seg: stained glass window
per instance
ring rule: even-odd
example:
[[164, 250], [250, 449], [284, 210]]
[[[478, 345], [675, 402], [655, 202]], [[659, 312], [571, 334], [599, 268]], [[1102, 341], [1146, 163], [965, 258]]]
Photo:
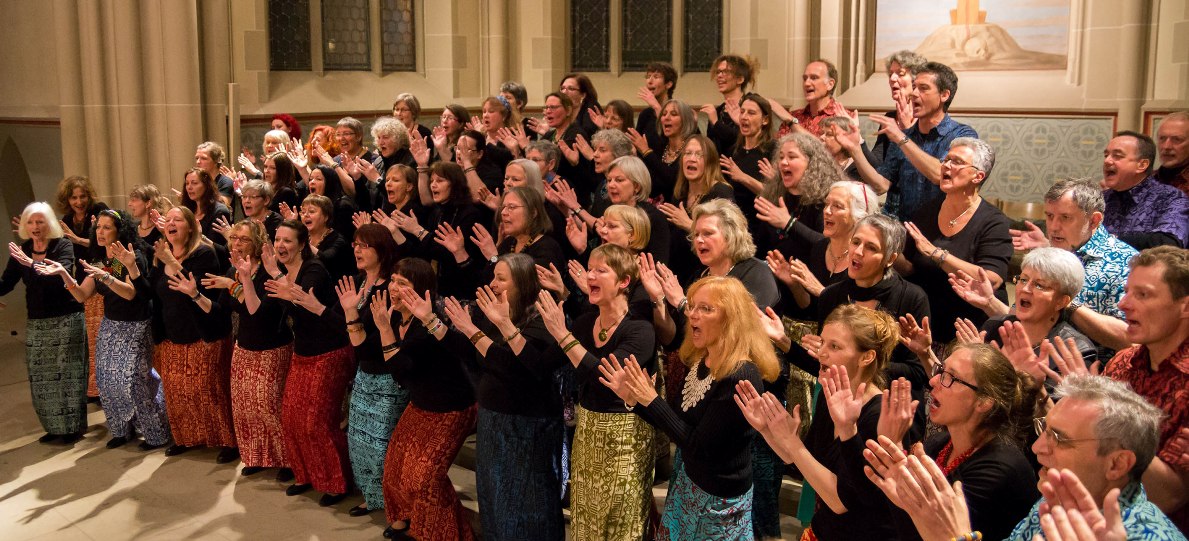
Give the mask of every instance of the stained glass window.
[[309, 0], [269, 0], [268, 7], [269, 55], [270, 69], [276, 71], [302, 71], [311, 69]]
[[722, 0], [684, 0], [684, 49], [682, 63], [684, 72], [708, 72], [714, 60], [722, 53]]
[[576, 71], [600, 72], [610, 71], [610, 0], [571, 0], [571, 70]]
[[383, 71], [414, 71], [416, 67], [416, 54], [413, 0], [381, 0], [381, 38]]
[[623, 71], [643, 71], [648, 63], [657, 61], [672, 62], [672, 0], [622, 0], [623, 11], [622, 46], [621, 53]]
[[328, 71], [339, 70], [370, 70], [370, 12], [368, 0], [322, 0], [322, 40], [324, 69]]

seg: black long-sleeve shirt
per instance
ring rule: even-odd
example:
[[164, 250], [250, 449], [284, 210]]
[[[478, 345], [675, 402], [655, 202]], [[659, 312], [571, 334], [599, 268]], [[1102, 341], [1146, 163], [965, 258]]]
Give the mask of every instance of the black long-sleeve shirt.
[[354, 274], [356, 270], [354, 255], [350, 240], [345, 237], [339, 230], [335, 229], [328, 232], [318, 244], [317, 258], [324, 264], [334, 280]]
[[468, 262], [483, 257], [470, 238], [473, 234], [473, 226], [479, 222], [480, 213], [474, 204], [467, 202], [458, 204], [451, 203], [431, 206], [429, 219], [418, 218], [422, 226], [427, 232], [423, 240], [419, 240], [412, 235], [406, 235], [406, 242], [401, 246], [409, 245], [409, 249], [412, 254], [438, 263], [440, 295], [470, 299], [474, 297], [473, 279], [467, 279], [462, 267], [451, 253], [435, 241], [434, 236], [438, 227], [444, 223], [460, 229], [465, 238], [465, 247], [469, 257]]
[[467, 337], [454, 330], [449, 331], [443, 341], [447, 348], [466, 362], [467, 367], [476, 377], [476, 397], [480, 407], [495, 412], [542, 418], [560, 417], [562, 409], [560, 396], [553, 377], [555, 371], [568, 360], [538, 317], [523, 324], [522, 333], [527, 343], [519, 356], [500, 340], [499, 331], [489, 325], [483, 332], [501, 342], [490, 345], [486, 356], [480, 356]]
[[[38, 274], [34, 268], [27, 267], [10, 258], [0, 280], [0, 296], [6, 295], [14, 289], [18, 281], [24, 281], [28, 319], [43, 319], [63, 316], [72, 313], [80, 312], [84, 309], [63, 286], [63, 280], [57, 276], [46, 276]], [[49, 240], [45, 256], [45, 260], [58, 262], [69, 271], [73, 268], [75, 259], [73, 246], [71, 242], [61, 238]], [[27, 240], [19, 246], [26, 255], [33, 258], [33, 240]]]
[[294, 340], [294, 354], [310, 357], [324, 354], [346, 346], [350, 344], [346, 330], [345, 320], [334, 289], [334, 282], [325, 266], [317, 258], [304, 261], [295, 281], [305, 291], [312, 289], [319, 302], [326, 307], [321, 315], [315, 314], [304, 308], [285, 301], [286, 311], [292, 317]]
[[[151, 271], [150, 281], [160, 307], [163, 338], [178, 344], [189, 344], [201, 340], [212, 342], [227, 336], [231, 329], [229, 314], [224, 310], [220, 310], [213, 306], [210, 313], [205, 312], [187, 294], [170, 289], [164, 264], [158, 263]], [[217, 296], [202, 285], [201, 280], [207, 274], [221, 274], [219, 262], [214, 248], [200, 243], [181, 263], [182, 272], [193, 276], [197, 283], [198, 292], [210, 300]]]
[[720, 156], [731, 156], [739, 137], [739, 128], [726, 110], [726, 101], [715, 107], [718, 119], [717, 123], [707, 125], [707, 136], [715, 144]]
[[[285, 306], [282, 301], [268, 296], [264, 284], [269, 278], [263, 268], [259, 268], [251, 279], [254, 291], [261, 303], [255, 313], [250, 313], [246, 304], [232, 296], [230, 290], [225, 289], [220, 292], [217, 302], [221, 306], [226, 307], [239, 315], [238, 333], [236, 337], [237, 345], [247, 351], [264, 351], [281, 347], [293, 342], [293, 335], [285, 317]], [[229, 277], [236, 279], [236, 271], [233, 269], [228, 272]]]
[[[360, 370], [366, 373], [374, 375], [389, 373], [382, 351], [382, 341], [372, 315], [370, 305], [373, 293], [387, 290], [389, 282], [388, 277], [380, 277], [372, 287], [360, 292], [362, 296], [357, 306], [359, 322], [363, 325], [365, 336], [364, 342], [354, 346], [354, 354]], [[355, 277], [355, 282], [361, 289], [366, 280], [366, 274], [362, 273]]]
[[630, 319], [627, 315], [602, 347], [595, 347], [595, 327], [599, 314], [597, 310], [579, 316], [572, 326], [574, 338], [588, 351], [576, 368], [576, 379], [579, 383], [579, 397], [581, 405], [588, 410], [603, 413], [625, 413], [629, 411], [622, 400], [598, 380], [601, 376], [599, 369], [600, 359], [613, 355], [622, 362], [634, 354], [638, 363], [652, 375], [657, 371], [655, 333], [651, 321]]
[[415, 319], [410, 324], [403, 338], [399, 338], [399, 316], [395, 316], [392, 323], [400, 344], [400, 349], [386, 364], [395, 381], [409, 392], [411, 402], [419, 408], [427, 411], [440, 413], [464, 410], [475, 403], [475, 392], [463, 366], [463, 359], [449, 350], [444, 344], [428, 334], [421, 322]]

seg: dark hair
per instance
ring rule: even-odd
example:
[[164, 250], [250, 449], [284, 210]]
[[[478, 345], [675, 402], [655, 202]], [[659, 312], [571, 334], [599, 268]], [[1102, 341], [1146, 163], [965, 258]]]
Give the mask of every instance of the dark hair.
[[506, 264], [509, 268], [511, 280], [515, 287], [517, 295], [508, 295], [510, 318], [515, 325], [519, 326], [532, 317], [536, 315], [535, 306], [540, 290], [540, 284], [536, 272], [536, 263], [531, 256], [521, 253], [510, 253], [499, 256], [498, 261]]
[[272, 120], [280, 120], [285, 124], [288, 129], [289, 138], [300, 140], [302, 139], [302, 131], [300, 125], [296, 119], [291, 115], [283, 113], [273, 115]]
[[1153, 139], [1149, 136], [1145, 134], [1128, 130], [1115, 133], [1115, 138], [1122, 137], [1133, 137], [1136, 141], [1138, 159], [1144, 160], [1148, 160], [1148, 165], [1144, 172], [1145, 174], [1150, 173], [1155, 166], [1156, 152], [1156, 145]]
[[[743, 95], [740, 101], [740, 107], [742, 107], [743, 102], [750, 101], [757, 104], [764, 118], [768, 120], [768, 125], [765, 127], [761, 126], [758, 142], [758, 146], [762, 146], [773, 141], [772, 129], [773, 121], [771, 104], [769, 100], [753, 92], [748, 92]], [[736, 145], [737, 148], [743, 148], [744, 137], [740, 131]]]
[[676, 91], [678, 80], [678, 75], [674, 67], [670, 64], [666, 62], [651, 62], [646, 65], [645, 70], [646, 73], [657, 73], [661, 74], [664, 83], [672, 83], [667, 92], [668, 97], [672, 98]]
[[482, 153], [485, 149], [486, 141], [486, 136], [480, 131], [472, 129], [464, 129], [460, 136], [461, 137], [467, 137], [471, 139], [475, 142], [475, 150]]
[[389, 230], [381, 224], [369, 223], [362, 226], [355, 231], [354, 240], [366, 244], [376, 250], [380, 265], [380, 276], [387, 277], [393, 273], [398, 259], [398, 247]]
[[743, 80], [740, 86], [741, 91], [746, 92], [748, 87], [754, 83], [758, 72], [758, 66], [754, 59], [734, 54], [724, 54], [715, 59], [711, 66], [711, 79], [714, 79], [714, 72], [720, 63], [725, 62], [729, 65], [736, 75], [742, 77]]
[[98, 245], [97, 238], [98, 220], [105, 217], [113, 220], [117, 234], [117, 241], [123, 244], [131, 245], [135, 251], [143, 252], [146, 244], [136, 231], [134, 222], [126, 213], [112, 209], [105, 209], [96, 214], [96, 225], [92, 227], [89, 235], [90, 245], [88, 252], [88, 259], [92, 261], [99, 261], [106, 258], [106, 248]]
[[449, 195], [446, 202], [448, 204], [465, 204], [471, 201], [471, 195], [464, 172], [461, 166], [454, 162], [442, 161], [438, 161], [432, 165], [430, 171], [431, 175], [437, 175], [447, 180], [450, 184]]
[[431, 264], [424, 259], [413, 257], [408, 257], [396, 262], [393, 273], [401, 276], [410, 282], [412, 288], [417, 294], [423, 296], [427, 290], [432, 300], [437, 299], [437, 274]]
[[591, 80], [585, 74], [577, 73], [568, 73], [562, 77], [558, 84], [559, 89], [566, 79], [573, 78], [577, 82], [579, 89], [585, 96], [582, 103], [577, 105], [581, 108], [590, 107], [598, 107], [598, 97], [597, 92]]
[[343, 190], [341, 182], [336, 169], [334, 167], [323, 165], [318, 165], [313, 169], [321, 172], [324, 179], [325, 188], [324, 189], [324, 195], [329, 198], [333, 202], [337, 202], [339, 198], [343, 195]]
[[500, 93], [506, 92], [512, 95], [517, 101], [519, 105], [518, 109], [522, 111], [527, 104], [528, 100], [528, 95], [526, 87], [522, 84], [516, 81], [506, 81], [500, 85], [499, 90]]
[[334, 218], [334, 204], [330, 198], [319, 194], [311, 193], [302, 200], [301, 206], [309, 205], [318, 209], [326, 218], [328, 222], [332, 223]]
[[285, 219], [278, 225], [278, 229], [283, 227], [291, 229], [296, 233], [298, 244], [302, 246], [301, 254], [303, 261], [311, 260], [314, 256], [311, 248], [309, 245], [309, 232], [307, 227], [300, 220], [292, 219]]
[[992, 402], [991, 408], [979, 423], [980, 428], [1020, 445], [1024, 443], [1032, 426], [1032, 419], [1042, 413], [1044, 404], [1040, 386], [1030, 375], [1016, 370], [1011, 363], [1000, 351], [985, 343], [956, 344], [950, 352], [950, 356], [961, 350], [969, 350], [974, 381], [978, 388], [977, 395]]
[[958, 88], [958, 78], [955, 72], [947, 65], [937, 62], [930, 61], [924, 64], [916, 74], [932, 74], [939, 93], [946, 91], [950, 91], [950, 96], [943, 104], [943, 110], [947, 111], [955, 98]]
[[[206, 216], [213, 212], [219, 193], [214, 178], [204, 170], [196, 167], [187, 171], [183, 176], [183, 186], [181, 198], [181, 204], [196, 214], [200, 211]], [[196, 174], [199, 181], [204, 187], [204, 193], [201, 201], [196, 201], [190, 198], [189, 194], [185, 189], [185, 179], [191, 174]]]
[[624, 121], [624, 132], [629, 128], [634, 127], [634, 111], [631, 105], [625, 101], [620, 99], [616, 99], [607, 103], [604, 112], [609, 110], [614, 112]]
[[809, 62], [809, 64], [816, 63], [821, 63], [825, 65], [827, 70], [827, 77], [835, 83], [828, 91], [828, 95], [833, 96], [837, 87], [837, 83], [839, 74], [837, 67], [831, 62], [823, 58], [818, 58]]
[[568, 95], [565, 94], [558, 91], [548, 93], [545, 97], [546, 102], [548, 98], [553, 97], [558, 98], [566, 112], [572, 112], [575, 105]]
[[275, 169], [273, 186], [275, 192], [279, 193], [281, 189], [286, 188], [295, 189], [297, 173], [296, 167], [289, 158], [287, 154], [283, 152], [277, 152], [270, 155], [267, 159], [273, 160]]

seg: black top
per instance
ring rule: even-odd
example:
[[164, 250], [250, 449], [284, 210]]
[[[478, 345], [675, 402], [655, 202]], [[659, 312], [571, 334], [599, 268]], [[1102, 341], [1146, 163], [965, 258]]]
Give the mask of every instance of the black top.
[[665, 144], [661, 135], [658, 130], [658, 117], [656, 111], [651, 107], [644, 107], [636, 116], [636, 131], [645, 137], [650, 148], [664, 148], [660, 146]]
[[283, 217], [276, 212], [270, 210], [263, 220], [263, 224], [269, 239], [275, 239], [276, 232], [278, 228], [283, 221]]
[[[683, 384], [680, 393], [665, 400], [656, 398], [646, 407], [638, 407], [634, 410], [648, 422], [666, 433], [681, 451], [685, 471], [696, 486], [715, 496], [726, 498], [742, 495], [752, 488], [752, 443], [755, 433], [734, 401], [736, 383], [748, 380], [760, 393], [764, 392], [764, 383], [757, 368], [750, 361], [741, 363], [735, 372], [721, 380], [713, 380], [703, 398], [687, 410], [683, 410], [682, 403], [687, 390]], [[705, 378], [711, 373], [704, 363], [700, 361], [690, 369], [694, 377]]]
[[489, 191], [493, 193], [504, 187], [504, 180], [506, 167], [515, 157], [501, 144], [488, 144], [484, 147], [482, 157], [475, 165], [475, 171]]
[[275, 190], [275, 192], [270, 202], [269, 207], [271, 211], [279, 213], [281, 203], [285, 203], [295, 210], [299, 210], [301, 202], [298, 192], [295, 187], [290, 187], [286, 186]]
[[317, 315], [301, 307], [285, 301], [286, 309], [293, 321], [294, 353], [303, 356], [318, 356], [350, 345], [343, 315], [334, 288], [335, 284], [325, 266], [317, 258], [304, 261], [295, 281], [306, 292], [312, 288], [319, 302], [326, 307], [322, 315]]
[[668, 264], [670, 260], [672, 247], [671, 238], [670, 224], [664, 214], [655, 206], [648, 202], [644, 201], [635, 203], [637, 207], [644, 211], [649, 220], [651, 232], [648, 243], [643, 250], [652, 254], [656, 262]]
[[[689, 240], [689, 233], [668, 222], [670, 244], [668, 265], [683, 284], [691, 283], [701, 266]], [[692, 205], [686, 204], [686, 212], [692, 212], [692, 208], [698, 204], [717, 199], [723, 199], [734, 202], [735, 192], [730, 183], [720, 182], [715, 184]], [[674, 205], [685, 200], [673, 200]]]
[[[786, 258], [793, 257], [804, 262], [812, 275], [825, 287], [844, 281], [848, 276], [845, 271], [833, 272], [828, 268], [827, 259], [830, 239], [799, 221], [794, 224], [791, 234], [784, 236], [776, 248]], [[795, 319], [822, 321], [817, 319], [819, 299], [811, 296], [807, 307], [798, 306], [792, 294], [784, 295], [789, 289], [782, 282], [779, 288], [782, 294], [781, 313]]]
[[[149, 266], [147, 260], [142, 252], [136, 249], [135, 253], [137, 268], [141, 271], [139, 276], [133, 283], [136, 293], [132, 300], [127, 300], [111, 290], [109, 286], [97, 280], [94, 281], [96, 293], [102, 295], [104, 303], [104, 317], [114, 321], [145, 321], [151, 319], [151, 309], [152, 287], [147, 278]], [[114, 259], [110, 261], [104, 261], [102, 266], [118, 280], [123, 281], [128, 275], [127, 269], [118, 261]]]
[[[65, 288], [62, 279], [57, 276], [46, 276], [38, 274], [34, 268], [26, 267], [10, 257], [0, 281], [0, 296], [6, 295], [14, 289], [18, 281], [24, 281], [28, 319], [41, 319], [52, 318], [83, 311], [83, 305], [77, 302]], [[71, 242], [61, 238], [48, 240], [45, 259], [59, 263], [69, 271], [75, 266], [74, 249]], [[33, 257], [33, 240], [26, 240], [21, 245], [21, 249], [28, 257]]]
[[467, 337], [453, 329], [449, 331], [443, 341], [452, 354], [463, 359], [477, 381], [475, 387], [479, 407], [495, 412], [541, 418], [560, 418], [562, 411], [560, 394], [554, 380], [554, 372], [568, 360], [538, 317], [533, 317], [521, 327], [526, 344], [520, 355], [516, 355], [502, 340], [499, 331], [489, 324], [481, 325], [486, 335], [500, 342], [491, 345], [485, 357], [480, 355]]
[[217, 233], [214, 228], [215, 222], [220, 218], [225, 219], [230, 225], [232, 222], [232, 213], [229, 207], [220, 202], [216, 201], [213, 210], [203, 216], [199, 223], [202, 231], [205, 236], [214, 243], [226, 246], [227, 240], [224, 236]]
[[867, 439], [877, 439], [877, 428], [881, 407], [881, 396], [875, 395], [863, 406], [857, 424], [857, 435], [845, 441], [840, 441], [834, 434], [835, 426], [829, 412], [824, 393], [818, 396], [812, 421], [804, 440], [806, 448], [819, 463], [837, 476], [837, 493], [847, 512], [840, 515], [833, 512], [819, 497], [811, 525], [818, 537], [823, 540], [878, 539], [896, 539], [896, 529], [892, 519], [892, 506], [882, 491], [868, 480], [863, 469], [866, 463], [862, 453]]
[[[737, 147], [731, 157], [740, 170], [763, 184], [766, 180], [759, 168], [759, 162], [764, 159], [770, 159], [776, 143], [771, 141], [751, 149], [745, 149], [741, 146]], [[750, 224], [755, 221], [756, 214], [754, 201], [757, 195], [742, 184], [728, 177], [728, 181], [734, 189], [735, 195], [735, 201]]]
[[[170, 289], [164, 264], [159, 263], [151, 270], [150, 279], [161, 314], [163, 338], [177, 344], [190, 344], [201, 340], [212, 342], [226, 337], [231, 329], [229, 314], [215, 305], [209, 314], [205, 312], [186, 294]], [[215, 250], [211, 247], [200, 243], [181, 263], [182, 272], [193, 275], [197, 283], [198, 292], [209, 299], [215, 299], [218, 295], [202, 286], [201, 279], [207, 274], [222, 274]]]
[[[781, 299], [774, 276], [765, 262], [753, 257], [739, 262], [728, 271], [727, 276], [733, 277], [739, 280], [752, 296], [753, 300], [760, 309], [777, 306]], [[676, 329], [675, 335], [671, 341], [662, 345], [667, 348], [679, 345], [683, 341], [687, 317], [683, 312], [672, 308], [672, 305], [667, 305], [669, 315], [673, 318]], [[693, 275], [695, 279], [708, 275], [704, 266], [701, 271]]]
[[715, 144], [720, 156], [732, 156], [734, 148], [737, 142], [739, 135], [739, 127], [726, 111], [726, 103], [724, 102], [715, 107], [718, 119], [718, 123], [707, 125], [707, 137]]
[[[559, 160], [556, 171], [557, 175], [567, 180], [570, 185], [575, 191], [580, 205], [586, 207], [590, 206], [595, 186], [596, 176], [593, 171], [593, 162], [588, 160], [579, 153], [579, 160], [577, 164], [571, 164], [564, 156]], [[547, 135], [548, 140], [556, 142], [560, 139], [570, 145], [574, 145], [577, 135], [581, 134], [589, 140], [593, 132], [586, 132], [577, 122], [572, 122], [562, 133], [558, 139], [555, 129]]]
[[[1005, 284], [1009, 278], [1008, 267], [1013, 251], [1009, 220], [1001, 211], [985, 201], [980, 202], [966, 226], [953, 237], [942, 236], [936, 220], [945, 196], [927, 202], [914, 216], [912, 221], [937, 248], [950, 251], [950, 255], [995, 273], [1003, 279]], [[920, 286], [931, 301], [933, 342], [948, 343], [955, 338], [954, 320], [966, 317], [979, 326], [988, 319], [984, 312], [961, 299], [953, 290], [948, 281], [948, 273], [926, 254], [919, 251], [910, 236], [903, 255], [913, 266], [913, 271], [908, 280]], [[1006, 289], [1002, 284], [996, 291], [995, 296], [1006, 303]]]
[[350, 241], [336, 229], [328, 232], [318, 244], [318, 250], [316, 256], [326, 267], [335, 281], [344, 276], [355, 274], [356, 268], [354, 253]]
[[634, 354], [638, 363], [651, 375], [657, 372], [655, 333], [651, 321], [630, 319], [627, 315], [602, 347], [595, 347], [595, 326], [599, 315], [598, 310], [580, 315], [572, 326], [574, 336], [588, 352], [576, 368], [576, 380], [579, 385], [579, 398], [581, 406], [591, 411], [605, 413], [629, 413], [623, 401], [598, 380], [601, 376], [599, 369], [600, 359], [613, 355], [622, 362]]
[[473, 278], [466, 279], [461, 267], [452, 254], [434, 240], [434, 233], [441, 224], [447, 223], [454, 227], [460, 228], [464, 236], [466, 249], [470, 257], [469, 261], [483, 258], [478, 249], [470, 240], [473, 226], [479, 221], [480, 213], [473, 203], [433, 205], [428, 220], [419, 217], [422, 227], [429, 233], [420, 241], [411, 235], [406, 235], [406, 244], [412, 243], [409, 250], [422, 258], [438, 262], [440, 295], [461, 298], [474, 298]]
[[659, 198], [665, 201], [672, 201], [678, 170], [681, 166], [681, 159], [680, 155], [670, 163], [665, 163], [662, 157], [664, 148], [667, 142], [662, 145], [661, 150], [655, 150], [642, 158], [649, 172], [651, 183], [651, 190], [648, 197], [654, 199]]
[[[268, 295], [264, 285], [269, 278], [263, 268], [259, 267], [252, 277], [252, 283], [256, 294], [261, 303], [254, 314], [250, 313], [245, 303], [239, 298], [234, 297], [228, 289], [222, 290], [218, 297], [218, 304], [231, 310], [239, 315], [238, 331], [236, 342], [240, 348], [250, 351], [264, 351], [281, 347], [293, 342], [293, 335], [286, 321], [284, 303]], [[233, 268], [228, 274], [232, 279], [236, 279], [236, 272]]]
[[[362, 296], [356, 308], [358, 312], [358, 321], [364, 326], [365, 338], [361, 344], [354, 346], [354, 354], [360, 371], [374, 375], [389, 373], [382, 351], [382, 341], [371, 313], [370, 303], [375, 292], [388, 290], [389, 277], [381, 276], [372, 287], [361, 292]], [[359, 273], [355, 278], [355, 282], [360, 289], [366, 281], [366, 273]]]
[[[533, 258], [534, 263], [548, 269], [551, 264], [566, 276], [563, 270], [568, 266], [561, 247], [553, 237], [544, 233], [540, 238], [524, 247], [520, 252]], [[471, 258], [460, 267], [461, 273], [460, 279], [468, 285], [469, 296], [473, 296], [474, 289], [491, 282], [494, 275], [495, 264], [489, 260], [485, 260], [480, 258]], [[496, 247], [499, 255], [512, 253], [516, 242], [514, 238], [508, 237]]]
[[[74, 215], [72, 211], [59, 220], [70, 232], [84, 239], [90, 239], [93, 228], [93, 225], [99, 213], [110, 208], [104, 202], [95, 202], [85, 212], [82, 222], [77, 222], [73, 219]], [[90, 252], [87, 246], [80, 244], [74, 244], [73, 249], [74, 256], [77, 258], [86, 258]], [[82, 271], [81, 266], [76, 269], [76, 277], [79, 282], [87, 275]]]
[[215, 179], [216, 188], [220, 195], [224, 196], [229, 200], [233, 199], [235, 194], [234, 189], [234, 180], [226, 175], [219, 173]]
[[399, 316], [394, 316], [392, 324], [399, 339], [400, 349], [386, 364], [395, 381], [409, 392], [411, 402], [422, 410], [441, 413], [464, 410], [475, 403], [475, 393], [465, 372], [462, 359], [452, 353], [437, 339], [429, 335], [420, 321], [415, 318], [410, 324], [403, 338], [399, 338]]

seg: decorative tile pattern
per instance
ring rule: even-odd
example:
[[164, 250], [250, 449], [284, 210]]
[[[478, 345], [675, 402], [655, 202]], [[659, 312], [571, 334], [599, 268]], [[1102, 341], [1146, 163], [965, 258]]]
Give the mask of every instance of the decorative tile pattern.
[[627, 71], [643, 71], [648, 63], [657, 61], [672, 62], [672, 0], [622, 0], [622, 13], [623, 27], [621, 56], [622, 70]]
[[271, 71], [302, 71], [311, 70], [309, 0], [269, 0], [268, 7], [269, 57]]
[[722, 0], [684, 0], [684, 47], [682, 63], [684, 72], [709, 72], [713, 62], [721, 53], [722, 48], [723, 8]]
[[[988, 183], [981, 193], [986, 198], [1018, 202], [1040, 202], [1049, 186], [1059, 178], [1071, 176], [1101, 177], [1102, 152], [1112, 135], [1113, 119], [1108, 117], [1040, 117], [987, 115], [954, 116], [958, 122], [971, 125], [996, 151], [996, 164]], [[869, 146], [874, 144], [877, 126], [863, 116], [860, 121]]]
[[323, 68], [328, 71], [370, 70], [370, 13], [368, 0], [322, 0]]
[[381, 36], [383, 71], [414, 71], [416, 67], [416, 59], [415, 26], [413, 0], [381, 0]]
[[571, 0], [570, 5], [571, 34], [570, 53], [572, 71], [607, 72], [610, 68], [610, 0]]

